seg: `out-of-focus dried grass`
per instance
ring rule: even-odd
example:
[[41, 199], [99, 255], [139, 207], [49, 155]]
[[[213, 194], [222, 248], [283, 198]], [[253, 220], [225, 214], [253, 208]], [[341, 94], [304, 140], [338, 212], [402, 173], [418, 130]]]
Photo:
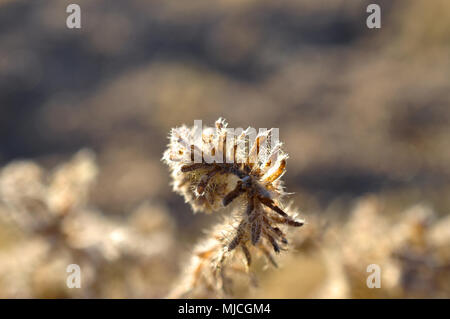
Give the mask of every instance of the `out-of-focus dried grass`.
[[[2, 169], [0, 175], [0, 215], [2, 229], [13, 229], [3, 237], [0, 261], [0, 292], [2, 297], [144, 297], [158, 297], [166, 292], [171, 272], [175, 271], [174, 254], [175, 226], [165, 207], [155, 204], [143, 203], [125, 219], [109, 217], [88, 204], [88, 195], [97, 175], [97, 164], [91, 151], [81, 150], [69, 162], [59, 165], [54, 171], [48, 172], [34, 162], [28, 161], [13, 162]], [[66, 285], [66, 269], [69, 264], [77, 264], [81, 267], [82, 289], [69, 289]]]
[[[310, 233], [307, 239], [315, 243], [314, 251], [302, 246], [297, 247], [298, 255], [284, 261], [284, 267], [294, 270], [285, 274], [272, 273], [266, 281], [262, 283], [261, 291], [271, 290], [273, 298], [432, 298], [447, 298], [450, 294], [450, 239], [449, 216], [439, 218], [426, 204], [417, 204], [403, 211], [397, 212], [387, 205], [383, 207], [383, 199], [376, 196], [367, 196], [358, 200], [348, 218], [341, 220], [336, 216], [328, 216], [333, 222], [332, 226], [323, 228], [318, 232]], [[372, 264], [381, 266], [381, 288], [368, 288], [366, 281], [371, 272], [367, 272], [367, 267]], [[264, 297], [263, 293], [259, 292], [252, 297]], [[289, 283], [295, 272], [296, 279]]]
[[[13, 162], [2, 169], [0, 175], [0, 224], [2, 237], [0, 243], [0, 290], [3, 297], [162, 297], [166, 295], [178, 274], [189, 271], [181, 263], [187, 247], [177, 245], [176, 226], [166, 208], [160, 204], [143, 203], [125, 218], [107, 216], [88, 204], [88, 193], [97, 173], [97, 167], [92, 152], [80, 151], [68, 162], [49, 172], [34, 162], [28, 161]], [[246, 270], [240, 258], [228, 263], [232, 279], [238, 284], [233, 296], [286, 298], [309, 297], [343, 298], [406, 297], [447, 298], [450, 294], [450, 220], [448, 216], [439, 217], [427, 204], [419, 204], [396, 212], [397, 207], [383, 197], [372, 195], [360, 198], [345, 219], [335, 206], [324, 215], [314, 215], [306, 219], [304, 231], [288, 237], [294, 253], [281, 256], [279, 264], [283, 271], [266, 270], [261, 263], [255, 266], [256, 276], [261, 278], [258, 289], [247, 289], [255, 283], [251, 277], [245, 276]], [[82, 289], [67, 289], [65, 268], [72, 263], [80, 264], [82, 271]], [[371, 264], [379, 264], [382, 270], [381, 289], [368, 289], [366, 267]], [[193, 293], [198, 297], [220, 297], [213, 285], [217, 284], [205, 271], [196, 275], [206, 282], [199, 286], [206, 289]], [[197, 255], [208, 253], [214, 245], [222, 245], [218, 236], [208, 236], [212, 241], [198, 248]], [[222, 226], [217, 226], [217, 233], [229, 239]], [[199, 258], [201, 262], [210, 262], [208, 258]], [[191, 261], [191, 267], [197, 267], [195, 261]]]

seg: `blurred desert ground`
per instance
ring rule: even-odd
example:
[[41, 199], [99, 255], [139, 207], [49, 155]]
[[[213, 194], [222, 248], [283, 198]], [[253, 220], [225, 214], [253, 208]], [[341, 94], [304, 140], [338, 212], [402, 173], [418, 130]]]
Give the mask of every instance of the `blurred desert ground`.
[[[376, 1], [259, 0], [179, 1], [157, 0], [77, 0], [82, 10], [82, 30], [66, 29], [66, 7], [71, 1], [5, 0], [0, 1], [0, 230], [0, 297], [37, 297], [164, 298], [179, 275], [193, 245], [219, 216], [193, 215], [189, 206], [170, 189], [168, 169], [160, 162], [170, 128], [199, 119], [209, 126], [221, 115], [234, 127], [277, 127], [290, 157], [284, 179], [292, 201], [309, 224], [292, 232], [293, 253], [282, 253], [279, 269], [258, 270], [259, 288], [239, 289], [234, 296], [272, 298], [325, 297], [450, 297], [450, 2], [446, 0]], [[367, 5], [372, 2], [382, 5], [382, 29], [370, 31], [365, 25]], [[65, 267], [71, 263], [81, 264], [83, 283], [82, 289], [67, 289]], [[366, 288], [367, 265], [374, 263], [382, 267], [382, 289]]]

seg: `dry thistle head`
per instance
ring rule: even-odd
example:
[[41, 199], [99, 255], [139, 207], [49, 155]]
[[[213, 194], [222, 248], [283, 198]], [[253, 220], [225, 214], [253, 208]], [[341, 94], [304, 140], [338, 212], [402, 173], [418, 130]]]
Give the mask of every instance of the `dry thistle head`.
[[[225, 207], [232, 203], [236, 203], [233, 215], [232, 227], [226, 231], [227, 236], [216, 237], [216, 248], [207, 254], [199, 254], [198, 256], [206, 255], [213, 260], [216, 268], [222, 268], [223, 261], [234, 254], [235, 248], [240, 247], [247, 265], [251, 263], [251, 250], [256, 250], [262, 253], [274, 264], [270, 251], [280, 252], [288, 242], [282, 228], [285, 225], [298, 227], [303, 225], [303, 221], [295, 220], [282, 209], [281, 199], [285, 193], [280, 179], [285, 172], [287, 154], [281, 150], [281, 144], [276, 140], [272, 130], [255, 133], [253, 137], [251, 128], [236, 134], [233, 130], [228, 128], [226, 122], [219, 118], [215, 124], [215, 128], [183, 127], [172, 129], [169, 146], [162, 159], [169, 165], [172, 174], [174, 191], [183, 195], [186, 201], [190, 203], [194, 211], [211, 212]], [[216, 229], [212, 234], [218, 234]], [[205, 264], [203, 260], [199, 265]]]

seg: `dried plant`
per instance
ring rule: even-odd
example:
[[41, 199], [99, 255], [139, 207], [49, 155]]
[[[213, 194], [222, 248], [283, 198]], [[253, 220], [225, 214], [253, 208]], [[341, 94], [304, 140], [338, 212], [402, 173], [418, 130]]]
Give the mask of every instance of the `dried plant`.
[[[450, 216], [440, 218], [430, 207], [423, 203], [417, 204], [403, 211], [397, 212], [393, 210], [384, 208], [381, 200], [377, 196], [369, 195], [359, 199], [346, 220], [337, 221], [326, 233], [319, 249], [328, 274], [325, 280], [321, 280], [320, 289], [308, 296], [324, 298], [372, 298], [376, 297], [391, 298], [444, 298], [450, 295], [450, 226]], [[380, 265], [381, 271], [381, 287], [377, 289], [371, 289], [367, 287], [366, 280], [368, 275], [367, 266], [372, 264]]]
[[[10, 246], [0, 249], [0, 297], [19, 297], [23, 298], [44, 297], [118, 297], [143, 296], [152, 297], [164, 295], [167, 283], [142, 287], [143, 277], [147, 280], [147, 284], [160, 281], [153, 280], [148, 272], [149, 266], [153, 266], [152, 271], [169, 278], [166, 274], [170, 270], [165, 266], [166, 272], [156, 270], [159, 263], [171, 263], [173, 256], [166, 251], [173, 251], [174, 237], [174, 229], [172, 221], [166, 210], [156, 205], [147, 203], [142, 204], [126, 219], [113, 218], [93, 208], [88, 202], [88, 195], [97, 175], [98, 170], [94, 154], [86, 150], [81, 150], [70, 161], [59, 166], [51, 174], [33, 161], [14, 161], [3, 168], [0, 172], [0, 225], [13, 232]], [[66, 285], [66, 267], [71, 263], [79, 264], [82, 274], [82, 289], [68, 289]], [[121, 282], [119, 274], [125, 272], [126, 283]], [[124, 285], [122, 291], [116, 293], [113, 289], [120, 285]]]
[[[210, 212], [219, 210], [235, 202], [231, 218], [227, 219], [212, 231], [205, 240], [195, 249], [189, 270], [185, 276], [188, 280], [176, 288], [173, 297], [185, 295], [196, 296], [196, 288], [209, 288], [214, 291], [221, 291], [227, 294], [230, 290], [231, 276], [226, 276], [229, 270], [247, 272], [254, 254], [263, 254], [272, 264], [276, 265], [271, 252], [279, 253], [288, 243], [283, 226], [301, 227], [304, 221], [296, 220], [284, 211], [281, 201], [285, 193], [280, 179], [285, 171], [287, 155], [281, 149], [281, 143], [272, 141], [272, 130], [259, 132], [251, 141], [250, 128], [239, 134], [231, 134], [224, 119], [218, 119], [215, 124], [215, 128], [201, 128], [201, 138], [195, 141], [196, 127], [189, 128], [185, 126], [171, 130], [169, 149], [164, 154], [163, 159], [170, 167], [172, 174], [174, 191], [183, 195], [186, 201], [191, 204], [194, 211]], [[245, 268], [236, 266], [235, 260], [244, 260]], [[242, 259], [236, 256], [236, 248], [240, 248]], [[214, 157], [212, 161], [210, 155]]]
[[366, 276], [365, 266], [371, 263], [378, 263], [382, 268], [382, 288], [384, 295], [392, 297], [409, 297], [417, 298], [431, 297], [440, 298], [450, 293], [450, 288], [448, 284], [450, 276], [450, 231], [444, 225], [448, 225], [449, 218], [439, 219], [431, 208], [424, 204], [417, 204], [400, 213], [400, 220], [392, 220], [386, 215], [380, 213], [380, 204], [377, 199], [368, 197], [359, 201], [352, 214], [349, 222], [343, 228], [343, 233], [339, 242], [343, 246], [342, 253], [344, 267], [348, 275], [349, 283], [354, 293], [351, 297], [358, 297], [358, 292], [365, 289], [361, 289], [361, 279]]

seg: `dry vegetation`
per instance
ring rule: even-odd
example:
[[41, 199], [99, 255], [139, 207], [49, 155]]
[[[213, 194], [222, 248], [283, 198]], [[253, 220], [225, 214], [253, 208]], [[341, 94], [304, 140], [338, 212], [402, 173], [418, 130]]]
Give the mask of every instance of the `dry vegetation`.
[[[266, 267], [264, 259], [252, 258], [251, 277], [241, 260], [243, 249], [238, 247], [232, 296], [269, 298], [326, 297], [449, 297], [450, 251], [450, 75], [450, 2], [446, 0], [379, 1], [383, 11], [382, 30], [368, 30], [364, 25], [366, 1], [280, 1], [212, 1], [120, 0], [79, 1], [83, 10], [89, 11], [81, 31], [69, 34], [64, 23], [66, 1], [0, 0], [0, 291], [0, 297], [164, 297], [175, 294], [179, 278], [203, 259], [192, 260], [192, 251], [202, 252], [225, 246], [233, 236], [226, 232], [214, 237], [204, 230], [216, 233], [222, 223], [232, 226], [238, 219], [229, 211], [193, 215], [192, 210], [170, 187], [170, 174], [161, 159], [170, 129], [183, 123], [191, 126], [195, 118], [211, 124], [221, 115], [236, 127], [278, 127], [286, 151], [290, 155], [288, 171], [283, 178], [305, 225], [286, 234], [290, 252], [275, 256], [279, 268]], [[66, 288], [66, 265], [77, 262], [83, 270], [82, 289]], [[379, 264], [382, 269], [382, 289], [366, 288], [367, 264]], [[199, 293], [207, 297], [218, 297], [216, 288]]]
[[[282, 143], [278, 141], [271, 130], [251, 133], [252, 128], [232, 133], [228, 132], [228, 123], [220, 117], [215, 123], [215, 127], [181, 127], [172, 129], [168, 148], [163, 158], [171, 171], [174, 191], [180, 193], [195, 211], [210, 213], [231, 206], [233, 210], [228, 217], [204, 238], [200, 240], [181, 281], [170, 296], [174, 298], [186, 297], [233, 296], [233, 284], [238, 274], [247, 274], [256, 255], [265, 256], [266, 261], [277, 267], [273, 254], [277, 254], [286, 249], [287, 243], [284, 227], [301, 227], [304, 222], [286, 213], [281, 199], [286, 195], [281, 178], [285, 172], [288, 155], [282, 151]], [[198, 140], [194, 139], [198, 130]]]

